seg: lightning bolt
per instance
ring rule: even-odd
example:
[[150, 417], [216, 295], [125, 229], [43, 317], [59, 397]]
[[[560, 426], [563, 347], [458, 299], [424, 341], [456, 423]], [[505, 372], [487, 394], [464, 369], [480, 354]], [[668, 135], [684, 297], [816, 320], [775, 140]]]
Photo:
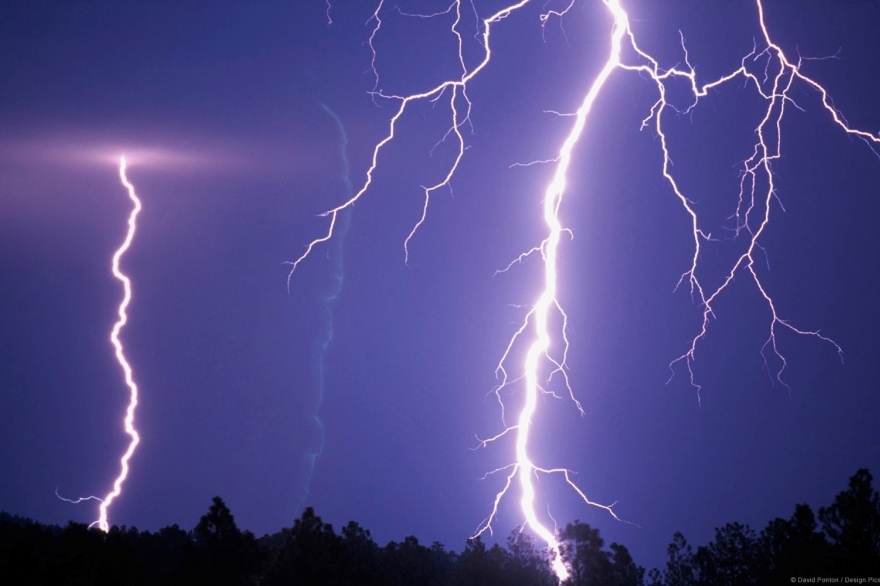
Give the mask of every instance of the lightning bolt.
[[[563, 582], [568, 574], [556, 536], [536, 515], [536, 475], [559, 474], [587, 504], [600, 507], [619, 520], [612, 506], [595, 503], [571, 480], [569, 469], [545, 469], [532, 462], [529, 445], [540, 393], [559, 397], [550, 387], [551, 380], [559, 378], [573, 404], [583, 414], [583, 408], [574, 395], [566, 373], [568, 319], [557, 299], [557, 263], [562, 233], [571, 233], [561, 223], [560, 210], [573, 151], [583, 135], [594, 104], [612, 73], [618, 70], [636, 73], [656, 88], [658, 97], [641, 124], [641, 129], [651, 129], [659, 139], [663, 177], [690, 220], [693, 252], [689, 266], [681, 276], [677, 288], [686, 284], [702, 315], [702, 325], [683, 354], [669, 364], [673, 373], [677, 363], [685, 363], [691, 384], [700, 392], [692, 367], [697, 347], [706, 335], [714, 311], [713, 305], [737, 275], [746, 272], [769, 308], [768, 338], [760, 350], [764, 357], [769, 350], [782, 363], [774, 378], [784, 385], [785, 356], [779, 351], [777, 335], [781, 329], [820, 340], [832, 346], [842, 356], [841, 346], [818, 331], [798, 328], [779, 316], [777, 304], [755, 268], [755, 250], [761, 250], [760, 239], [769, 224], [776, 191], [772, 163], [782, 155], [782, 118], [789, 108], [803, 109], [793, 98], [792, 88], [800, 84], [819, 93], [824, 110], [845, 133], [864, 140], [872, 149], [880, 143], [878, 136], [850, 127], [833, 103], [824, 87], [801, 71], [804, 57], [792, 62], [769, 36], [761, 0], [755, 0], [762, 37], [750, 53], [743, 57], [739, 68], [715, 80], [700, 83], [681, 36], [684, 65], [664, 69], [658, 61], [639, 47], [620, 0], [602, 0], [611, 17], [608, 57], [573, 116], [573, 125], [552, 160], [530, 162], [556, 165], [542, 200], [546, 235], [540, 243], [518, 256], [502, 273], [531, 255], [539, 255], [544, 266], [538, 297], [505, 348], [495, 372], [500, 381], [494, 390], [500, 405], [503, 431], [479, 443], [482, 448], [507, 436], [515, 436], [515, 461], [486, 475], [504, 472], [507, 480], [496, 496], [490, 515], [478, 528], [475, 536], [491, 530], [501, 501], [515, 484], [521, 491], [520, 506], [527, 525], [547, 544], [556, 576]], [[713, 239], [700, 220], [695, 203], [684, 194], [671, 171], [670, 147], [664, 124], [665, 117], [691, 113], [711, 91], [736, 80], [743, 80], [763, 99], [764, 113], [756, 128], [754, 148], [742, 163], [737, 207], [734, 213], [735, 237], [744, 239], [744, 250], [725, 271], [719, 286], [707, 287], [700, 278], [704, 245]], [[336, 235], [340, 214], [351, 207], [369, 190], [382, 148], [395, 138], [395, 131], [408, 107], [416, 102], [444, 103], [449, 110], [450, 126], [439, 142], [452, 140], [458, 149], [442, 180], [423, 189], [423, 211], [403, 243], [405, 263], [409, 261], [409, 245], [426, 218], [432, 193], [449, 185], [466, 151], [462, 128], [471, 124], [472, 105], [467, 94], [468, 84], [491, 62], [490, 34], [494, 26], [528, 4], [531, 0], [518, 1], [480, 21], [479, 41], [483, 57], [473, 69], [466, 66], [461, 29], [461, 0], [453, 0], [447, 10], [425, 15], [408, 15], [427, 19], [452, 14], [451, 34], [457, 39], [460, 75], [419, 93], [404, 95], [388, 94], [379, 89], [374, 42], [382, 27], [382, 0], [368, 22], [374, 22], [368, 43], [372, 54], [371, 67], [375, 81], [372, 97], [397, 103], [386, 136], [374, 145], [372, 159], [361, 188], [347, 201], [321, 215], [330, 219], [325, 234], [309, 243], [303, 253], [292, 262], [288, 280], [314, 249]], [[667, 99], [667, 83], [676, 80], [687, 80], [693, 101], [685, 110], [678, 110]], [[506, 424], [506, 407], [501, 391], [516, 383], [521, 388], [522, 404], [513, 424]], [[542, 30], [550, 18], [566, 17], [577, 0], [572, 0], [563, 10], [549, 10], [540, 16]], [[513, 365], [514, 347], [527, 346], [525, 362]], [[623, 59], [624, 50], [633, 57], [632, 63]]]
[[140, 436], [134, 425], [134, 418], [138, 400], [138, 388], [133, 376], [133, 371], [125, 356], [123, 346], [119, 336], [128, 319], [127, 311], [132, 295], [131, 280], [120, 270], [120, 262], [122, 257], [130, 247], [135, 234], [137, 217], [142, 208], [141, 202], [137, 196], [134, 187], [128, 180], [126, 175], [127, 161], [122, 155], [119, 165], [119, 178], [126, 190], [133, 206], [128, 219], [128, 229], [124, 240], [112, 257], [111, 267], [113, 276], [122, 283], [124, 292], [117, 314], [118, 318], [110, 332], [110, 339], [115, 351], [115, 357], [123, 372], [126, 385], [129, 391], [129, 402], [123, 423], [126, 434], [130, 437], [129, 445], [120, 459], [120, 471], [114, 481], [112, 490], [102, 498], [91, 496], [73, 500], [60, 497], [56, 488], [56, 496], [64, 501], [76, 504], [89, 500], [99, 501], [99, 518], [89, 526], [96, 525], [105, 532], [109, 530], [108, 511], [113, 501], [121, 494], [123, 485], [129, 473], [129, 462], [140, 441]]
[[[342, 291], [344, 279], [344, 265], [343, 250], [344, 238], [350, 222], [351, 208], [342, 211], [335, 241], [335, 247], [332, 251], [334, 262], [331, 287], [323, 297], [324, 311], [324, 327], [315, 345], [317, 368], [317, 401], [311, 417], [319, 431], [320, 445], [315, 451], [307, 454], [309, 469], [301, 502], [308, 496], [310, 483], [317, 460], [323, 450], [325, 426], [319, 415], [319, 409], [324, 395], [325, 373], [325, 356], [333, 338], [334, 319], [332, 306]], [[342, 180], [345, 187], [346, 197], [350, 197], [353, 191], [350, 179], [349, 164], [347, 154], [348, 136], [341, 119], [335, 111], [325, 104], [321, 103], [321, 108], [333, 119], [340, 136], [340, 156], [342, 164]]]

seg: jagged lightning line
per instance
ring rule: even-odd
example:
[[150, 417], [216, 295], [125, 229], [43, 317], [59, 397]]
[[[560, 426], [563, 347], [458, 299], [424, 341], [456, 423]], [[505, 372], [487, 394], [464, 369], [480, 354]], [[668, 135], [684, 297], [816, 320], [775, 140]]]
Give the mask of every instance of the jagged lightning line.
[[[824, 108], [844, 131], [870, 144], [880, 144], [879, 137], [850, 127], [832, 104], [824, 87], [800, 71], [801, 59], [793, 64], [770, 38], [761, 1], [756, 1], [763, 38], [760, 52], [757, 46], [742, 59], [740, 68], [711, 82], [699, 85], [682, 37], [686, 68], [661, 69], [658, 61], [639, 48], [620, 0], [602, 0], [612, 17], [609, 56], [574, 115], [574, 124], [553, 160], [555, 170], [543, 198], [543, 217], [548, 233], [541, 243], [518, 256], [505, 270], [538, 252], [543, 260], [543, 289], [504, 351], [495, 371], [501, 382], [494, 390], [500, 405], [504, 431], [479, 443], [483, 447], [510, 434], [515, 435], [516, 461], [490, 473], [507, 472], [506, 483], [496, 497], [490, 514], [474, 535], [491, 530], [500, 502], [517, 479], [522, 493], [520, 504], [527, 524], [547, 543], [558, 579], [564, 580], [569, 573], [561, 558], [559, 540], [540, 522], [535, 511], [534, 477], [538, 472], [560, 474], [585, 502], [605, 509], [616, 519], [612, 506], [594, 503], [571, 481], [569, 469], [543, 469], [530, 460], [529, 439], [539, 393], [556, 394], [539, 384], [539, 374], [547, 369], [546, 386], [558, 373], [576, 407], [583, 413], [582, 405], [575, 399], [566, 372], [568, 341], [566, 336], [567, 316], [556, 299], [558, 249], [564, 228], [560, 222], [559, 212], [574, 147], [582, 136], [592, 106], [612, 73], [619, 69], [638, 73], [656, 86], [659, 97], [643, 120], [641, 128], [653, 128], [661, 142], [662, 174], [691, 220], [694, 251], [689, 269], [681, 275], [679, 285], [687, 281], [693, 298], [702, 306], [702, 327], [684, 354], [670, 363], [670, 368], [682, 361], [686, 363], [692, 385], [699, 391], [692, 368], [696, 348], [705, 335], [713, 312], [712, 304], [740, 271], [747, 270], [771, 312], [768, 339], [762, 347], [762, 356], [769, 347], [783, 364], [775, 375], [780, 384], [787, 363], [777, 347], [777, 327], [823, 340], [842, 352], [834, 341], [816, 331], [800, 329], [780, 318], [774, 301], [754, 269], [754, 251], [760, 248], [759, 240], [769, 222], [775, 186], [771, 163], [781, 155], [781, 121], [787, 104], [800, 108], [789, 93], [796, 79], [820, 92]], [[702, 228], [693, 202], [684, 195], [671, 172], [671, 156], [662, 118], [671, 108], [676, 114], [689, 113], [710, 90], [740, 77], [753, 84], [768, 107], [755, 132], [757, 138], [752, 155], [744, 160], [736, 213], [736, 234], [748, 234], [747, 249], [736, 259], [719, 287], [707, 290], [698, 277], [703, 242], [711, 241], [711, 235]], [[381, 0], [370, 20], [375, 22], [368, 42], [372, 55], [371, 66], [375, 81], [372, 97], [398, 101], [400, 106], [390, 119], [388, 135], [376, 144], [364, 184], [349, 200], [323, 214], [331, 219], [326, 233], [308, 244], [304, 253], [292, 263], [288, 281], [299, 264], [310, 255], [314, 247], [334, 237], [339, 213], [353, 205], [370, 187], [382, 147], [394, 139], [396, 126], [410, 103], [426, 100], [436, 103], [448, 90], [451, 126], [440, 142], [453, 137], [460, 148], [441, 182], [424, 189], [423, 212], [404, 242], [404, 258], [408, 261], [410, 241], [425, 220], [431, 194], [451, 181], [465, 150], [461, 127], [470, 123], [471, 103], [466, 92], [468, 84], [492, 59], [489, 42], [492, 26], [526, 5], [530, 0], [519, 1], [482, 20], [482, 59], [474, 69], [468, 69], [463, 56], [463, 39], [458, 27], [461, 21], [461, 0], [453, 0], [447, 10], [422, 17], [429, 18], [452, 13], [456, 16], [450, 30], [457, 39], [461, 78], [446, 81], [426, 91], [402, 96], [379, 91], [374, 40], [383, 25], [379, 15], [385, 0]], [[666, 82], [676, 78], [688, 79], [694, 102], [682, 113], [666, 100]], [[513, 425], [507, 424], [502, 389], [524, 380], [524, 404]], [[514, 379], [507, 374], [513, 348], [525, 336], [530, 336], [525, 362]], [[576, 3], [572, 0], [563, 10], [549, 10], [541, 16], [542, 31], [550, 17], [564, 17]], [[638, 63], [624, 63], [622, 56], [624, 45], [636, 55]], [[550, 318], [556, 312], [561, 322], [558, 334], [551, 335]], [[749, 63], [763, 64], [763, 80], [749, 69]], [[767, 183], [766, 191], [760, 190], [761, 180]], [[551, 352], [554, 335], [558, 348]]]
[[[531, 0], [522, 0], [482, 20], [483, 32], [481, 42], [484, 49], [484, 57], [475, 68], [468, 70], [463, 55], [463, 39], [457, 28], [461, 19], [460, 8], [461, 0], [454, 0], [452, 4], [455, 8], [455, 19], [450, 29], [458, 42], [458, 59], [463, 71], [459, 79], [447, 80], [424, 92], [403, 96], [385, 93], [377, 89], [371, 92], [372, 96], [399, 102], [399, 108], [391, 118], [388, 135], [376, 144], [364, 184], [353, 196], [343, 203], [321, 214], [321, 217], [331, 217], [326, 234], [310, 242], [303, 253], [295, 260], [288, 263], [291, 267], [288, 277], [288, 282], [301, 262], [307, 258], [316, 246], [329, 240], [333, 236], [339, 213], [353, 205], [366, 193], [372, 183], [373, 174], [378, 166], [378, 156], [384, 146], [394, 139], [396, 125], [411, 103], [426, 100], [437, 102], [448, 89], [450, 95], [449, 104], [453, 123], [442, 140], [455, 136], [459, 148], [454, 161], [443, 180], [432, 186], [424, 188], [424, 198], [423, 213], [404, 242], [405, 262], [409, 254], [408, 244], [425, 220], [431, 193], [447, 185], [464, 154], [464, 139], [461, 133], [461, 127], [470, 121], [471, 103], [466, 94], [467, 84], [488, 65], [491, 55], [489, 44], [491, 25], [504, 19], [516, 10], [528, 4]], [[372, 66], [378, 88], [378, 75], [375, 69], [376, 54], [373, 43], [375, 36], [380, 31], [382, 22], [378, 15], [385, 1], [381, 0], [371, 19], [377, 21], [368, 41], [373, 55]], [[460, 97], [464, 102], [464, 113], [460, 112], [456, 102]]]
[[130, 459], [133, 455], [140, 441], [140, 436], [134, 425], [134, 416], [138, 401], [138, 388], [133, 378], [133, 371], [124, 355], [123, 348], [119, 335], [128, 320], [126, 311], [132, 296], [131, 281], [119, 268], [120, 259], [130, 246], [133, 240], [136, 228], [136, 219], [142, 207], [134, 187], [128, 180], [126, 174], [127, 163], [124, 155], [120, 160], [119, 176], [122, 183], [126, 188], [133, 207], [128, 220], [128, 231], [123, 243], [113, 256], [112, 265], [113, 275], [122, 282], [124, 289], [124, 296], [118, 310], [118, 320], [114, 325], [110, 338], [115, 350], [116, 358], [124, 372], [126, 385], [131, 392], [124, 422], [125, 431], [131, 438], [127, 449], [120, 460], [120, 472], [113, 484], [113, 490], [103, 498], [99, 509], [100, 515], [98, 525], [104, 531], [108, 531], [107, 512], [113, 500], [121, 494], [122, 486], [128, 475]]
[[96, 525], [105, 532], [109, 531], [108, 510], [113, 501], [120, 495], [129, 471], [129, 462], [140, 441], [140, 436], [134, 425], [134, 416], [138, 401], [138, 388], [133, 376], [133, 371], [124, 354], [123, 346], [119, 336], [122, 329], [128, 321], [127, 309], [132, 297], [131, 281], [120, 269], [120, 262], [122, 257], [129, 248], [135, 235], [137, 217], [142, 208], [141, 201], [137, 196], [134, 187], [128, 180], [126, 174], [127, 163], [124, 155], [120, 159], [119, 174], [121, 182], [126, 189], [133, 206], [128, 219], [128, 231], [122, 244], [114, 253], [111, 266], [114, 277], [122, 283], [124, 291], [123, 298], [118, 308], [118, 318], [111, 331], [110, 340], [115, 350], [116, 359], [123, 371], [126, 384], [129, 390], [129, 402], [124, 420], [124, 429], [131, 439], [126, 450], [120, 459], [120, 472], [114, 481], [112, 491], [102, 498], [91, 496], [73, 500], [60, 497], [56, 488], [56, 495], [63, 500], [76, 504], [89, 500], [99, 501], [99, 518], [89, 526]]
[[[333, 338], [334, 317], [332, 306], [342, 291], [344, 279], [344, 262], [343, 247], [346, 233], [350, 222], [351, 208], [341, 211], [340, 224], [337, 228], [337, 236], [334, 249], [327, 253], [333, 257], [332, 278], [333, 284], [323, 297], [324, 328], [316, 342], [317, 398], [315, 407], [311, 417], [319, 431], [320, 445], [315, 452], [305, 454], [309, 464], [309, 469], [300, 505], [309, 493], [311, 480], [317, 460], [322, 452], [325, 439], [325, 426], [319, 415], [319, 410], [324, 396], [325, 374], [325, 356]], [[347, 154], [348, 136], [342, 121], [338, 114], [325, 104], [321, 102], [320, 107], [333, 119], [339, 133], [340, 143], [340, 156], [342, 164], [342, 181], [345, 187], [346, 198], [351, 197], [353, 190], [350, 178], [349, 163]]]
[[[686, 363], [691, 383], [699, 393], [700, 387], [695, 381], [692, 366], [697, 346], [706, 334], [710, 318], [714, 315], [712, 304], [727, 288], [739, 271], [746, 270], [767, 304], [771, 314], [768, 337], [761, 349], [762, 357], [769, 347], [782, 364], [774, 377], [782, 385], [788, 387], [782, 376], [788, 362], [777, 346], [777, 328], [781, 327], [800, 335], [814, 337], [832, 345], [843, 360], [843, 351], [838, 344], [818, 331], [799, 329], [780, 317], [774, 300], [755, 270], [755, 250], [761, 248], [758, 241], [770, 221], [771, 206], [776, 193], [772, 162], [781, 156], [782, 137], [781, 124], [787, 103], [802, 111], [790, 94], [794, 82], [800, 80], [820, 94], [823, 106], [834, 122], [846, 133], [861, 138], [877, 154], [871, 143], [880, 145], [878, 136], [850, 127], [832, 103], [824, 87], [800, 71], [802, 57], [795, 63], [789, 60], [780, 47], [772, 41], [765, 20], [762, 0], [756, 0], [760, 26], [765, 46], [760, 52], [756, 48], [742, 59], [740, 68], [717, 80], [698, 87], [694, 69], [689, 63], [683, 37], [682, 43], [687, 71], [674, 69], [660, 75], [657, 63], [652, 59], [652, 78], [656, 81], [661, 97], [653, 107], [650, 116], [643, 121], [643, 129], [654, 117], [656, 133], [660, 136], [663, 153], [663, 174], [693, 221], [694, 252], [691, 267], [681, 275], [679, 285], [687, 278], [692, 295], [696, 292], [703, 307], [701, 328], [685, 352], [670, 364], [670, 369], [681, 360]], [[748, 235], [747, 250], [738, 257], [718, 287], [707, 291], [697, 277], [696, 272], [701, 250], [701, 240], [709, 241], [712, 237], [698, 227], [698, 219], [691, 202], [680, 191], [670, 172], [670, 160], [666, 137], [661, 126], [662, 112], [670, 106], [666, 102], [662, 81], [674, 75], [688, 78], [695, 101], [685, 112], [690, 112], [708, 91], [740, 76], [753, 85], [767, 106], [764, 115], [755, 130], [756, 140], [753, 152], [742, 164], [738, 203], [734, 214], [737, 236], [744, 230]], [[764, 58], [763, 81], [748, 69], [747, 61], [757, 62]], [[757, 192], [759, 179], [763, 179], [767, 185], [761, 197]], [[779, 71], [771, 77], [769, 73], [774, 64]]]
[[[548, 384], [557, 372], [561, 375], [572, 399], [583, 415], [582, 405], [574, 398], [565, 370], [568, 341], [565, 334], [568, 317], [556, 299], [558, 247], [564, 230], [559, 218], [559, 210], [566, 185], [566, 177], [572, 158], [572, 150], [582, 135], [589, 114], [596, 99], [612, 72], [621, 65], [620, 59], [622, 39], [629, 29], [627, 16], [618, 2], [606, 1], [614, 19], [609, 58], [593, 82], [576, 113], [573, 126], [560, 148], [552, 180], [545, 192], [543, 203], [543, 218], [548, 230], [548, 235], [541, 244], [520, 256], [517, 261], [536, 252], [541, 254], [544, 267], [543, 290], [521, 326], [511, 339], [497, 367], [501, 382], [495, 391], [503, 408], [500, 391], [514, 381], [509, 381], [505, 364], [516, 341], [523, 334], [530, 323], [534, 323], [534, 340], [529, 346], [522, 375], [515, 380], [525, 379], [525, 402], [515, 425], [507, 427], [502, 433], [487, 441], [493, 441], [515, 430], [516, 440], [516, 459], [502, 491], [497, 494], [492, 511], [476, 534], [490, 530], [501, 500], [511, 486], [513, 478], [517, 477], [522, 494], [520, 504], [527, 523], [548, 545], [554, 571], [561, 582], [569, 576], [560, 554], [560, 546], [555, 534], [538, 519], [535, 509], [535, 490], [533, 477], [537, 472], [562, 474], [566, 481], [586, 503], [606, 509], [615, 519], [619, 519], [610, 505], [602, 505], [591, 501], [571, 479], [567, 469], [545, 469], [535, 465], [529, 455], [528, 448], [533, 416], [537, 407], [537, 399], [540, 392], [545, 392], [538, 381], [541, 359], [545, 358], [554, 367], [547, 378]], [[558, 360], [550, 355], [551, 337], [548, 324], [551, 310], [556, 310], [562, 318], [562, 357]]]

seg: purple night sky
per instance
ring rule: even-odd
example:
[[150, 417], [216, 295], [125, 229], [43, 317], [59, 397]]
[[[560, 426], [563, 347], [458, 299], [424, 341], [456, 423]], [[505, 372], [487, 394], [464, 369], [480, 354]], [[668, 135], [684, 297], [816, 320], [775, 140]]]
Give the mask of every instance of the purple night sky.
[[[611, 21], [599, 0], [579, 0], [568, 14], [541, 27], [542, 2], [535, 2], [493, 28], [493, 62], [468, 88], [473, 107], [464, 160], [449, 189], [439, 190], [404, 262], [403, 242], [421, 213], [422, 187], [441, 180], [455, 152], [451, 142], [436, 146], [450, 126], [447, 106], [418, 103], [401, 119], [398, 139], [383, 150], [371, 189], [353, 210], [345, 237], [316, 250], [287, 284], [288, 266], [328, 224], [319, 214], [347, 197], [340, 133], [329, 107], [345, 127], [351, 184], [358, 189], [397, 104], [372, 98], [368, 21], [378, 2], [335, 2], [329, 26], [324, 1], [142, 3], [79, 0], [5, 3], [0, 17], [0, 509], [52, 524], [96, 519], [95, 503], [72, 505], [56, 499], [108, 493], [127, 442], [121, 424], [128, 397], [108, 339], [122, 291], [110, 272], [110, 257], [123, 238], [130, 205], [116, 172], [120, 153], [130, 157], [128, 175], [144, 204], [134, 244], [122, 263], [135, 288], [123, 341], [142, 393], [136, 419], [142, 440], [122, 495], [110, 509], [110, 522], [152, 530], [174, 523], [190, 529], [220, 494], [242, 527], [261, 535], [290, 525], [308, 504], [335, 527], [355, 519], [381, 543], [411, 535], [458, 551], [487, 514], [505, 477], [482, 475], [512, 461], [510, 440], [477, 451], [478, 440], [503, 430], [493, 389], [495, 365], [537, 293], [540, 264], [532, 259], [503, 274], [494, 273], [544, 237], [539, 208], [551, 166], [510, 167], [554, 156], [573, 119], [544, 111], [573, 112], [606, 58]], [[783, 319], [831, 337], [844, 349], [844, 365], [831, 345], [784, 331], [778, 335], [790, 390], [774, 381], [761, 356], [770, 316], [752, 281], [742, 272], [722, 299], [694, 363], [701, 401], [684, 367], [668, 368], [700, 329], [701, 313], [685, 287], [674, 290], [693, 253], [689, 219], [660, 174], [660, 144], [652, 129], [638, 130], [656, 97], [655, 86], [636, 74], [617, 70], [597, 103], [576, 156], [561, 216], [574, 235], [562, 244], [560, 299], [569, 316], [569, 376], [585, 417], [569, 402], [544, 398], [532, 451], [545, 467], [568, 467], [591, 500], [611, 504], [628, 525], [585, 503], [555, 479], [541, 479], [542, 507], [561, 524], [580, 518], [627, 547], [641, 566], [660, 566], [676, 529], [697, 545], [710, 540], [715, 527], [736, 520], [758, 529], [802, 503], [828, 505], [859, 467], [880, 475], [879, 317], [875, 309], [880, 262], [880, 158], [834, 125], [813, 91], [801, 86], [783, 124], [782, 158], [774, 163], [778, 199], [758, 267]], [[880, 4], [868, 2], [766, 0], [767, 25], [790, 57], [837, 57], [803, 62], [803, 72], [824, 84], [851, 126], [876, 134], [880, 128]], [[719, 242], [704, 249], [705, 279], [716, 284], [732, 259], [731, 226], [741, 161], [750, 155], [762, 103], [740, 80], [712, 92], [691, 115], [668, 119], [674, 172]], [[668, 67], [683, 64], [680, 30], [698, 76], [704, 82], [736, 69], [761, 32], [752, 2], [625, 1], [639, 44]], [[442, 12], [450, 3], [404, 0], [384, 7], [376, 43], [380, 90], [397, 95], [426, 90], [458, 71], [450, 15], [424, 20], [400, 14]], [[522, 521], [514, 491], [494, 524], [499, 540]], [[505, 5], [497, 0], [473, 0], [481, 18]], [[476, 33], [474, 12], [465, 2], [466, 31]], [[465, 58], [479, 60], [479, 47], [471, 35]], [[687, 106], [683, 84], [670, 97]]]

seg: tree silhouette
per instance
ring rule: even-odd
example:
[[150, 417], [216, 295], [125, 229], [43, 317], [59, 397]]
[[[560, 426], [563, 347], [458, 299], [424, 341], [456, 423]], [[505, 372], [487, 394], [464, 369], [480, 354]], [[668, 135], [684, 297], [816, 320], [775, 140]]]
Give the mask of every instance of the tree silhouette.
[[667, 550], [669, 558], [663, 572], [653, 570], [649, 575], [651, 586], [693, 586], [756, 585], [786, 583], [794, 576], [838, 577], [843, 575], [865, 577], [880, 571], [880, 495], [872, 488], [872, 477], [867, 469], [860, 469], [849, 481], [849, 488], [836, 496], [833, 505], [818, 510], [823, 532], [817, 530], [816, 518], [808, 505], [799, 503], [790, 519], [778, 518], [770, 522], [757, 538], [748, 526], [732, 522], [716, 530], [714, 540], [694, 553], [682, 534], [677, 532]]
[[384, 583], [379, 557], [379, 548], [373, 540], [369, 531], [364, 529], [357, 522], [351, 521], [341, 531], [341, 546], [343, 558], [341, 562], [349, 566], [348, 578], [355, 584], [359, 584], [364, 586], [379, 585]]
[[642, 586], [644, 583], [645, 569], [635, 564], [634, 560], [626, 547], [613, 542], [610, 546], [611, 551], [612, 571], [612, 584], [619, 586]]
[[823, 533], [816, 531], [816, 522], [814, 514], [808, 505], [800, 504], [795, 507], [795, 512], [789, 520], [778, 518], [770, 522], [760, 535], [758, 542], [758, 553], [760, 561], [760, 574], [763, 582], [781, 583], [792, 576], [804, 575], [815, 576], [827, 576], [833, 573], [831, 565], [831, 548]]
[[606, 552], [602, 551], [604, 541], [599, 535], [599, 530], [591, 528], [588, 524], [577, 521], [567, 524], [559, 534], [560, 548], [560, 556], [570, 572], [570, 578], [565, 582], [565, 586], [585, 586], [589, 584], [609, 584], [611, 580], [611, 563]]
[[662, 584], [666, 586], [695, 586], [697, 582], [692, 549], [681, 532], [676, 532], [673, 537], [673, 542], [667, 547], [668, 560], [661, 579], [659, 572], [652, 573], [652, 586]]
[[262, 583], [268, 586], [295, 584], [322, 585], [333, 586], [346, 583], [346, 568], [339, 561], [343, 552], [340, 538], [335, 533], [331, 525], [325, 523], [317, 516], [312, 508], [308, 507], [294, 523], [293, 528], [282, 530], [283, 544], [277, 554]]
[[512, 586], [556, 586], [558, 582], [551, 570], [546, 553], [539, 550], [535, 547], [535, 540], [527, 534], [522, 532], [521, 527], [513, 530], [507, 539], [507, 554], [503, 568], [506, 584]]
[[694, 557], [694, 565], [699, 578], [699, 584], [718, 586], [741, 586], [757, 584], [757, 541], [754, 531], [746, 525], [735, 522], [715, 529], [715, 539], [706, 546], [699, 546]]
[[35, 584], [46, 584], [55, 582], [53, 571], [54, 560], [57, 556], [57, 535], [61, 530], [56, 526], [43, 526], [29, 519], [0, 512], [0, 567], [3, 571], [0, 576], [26, 576], [28, 580]]
[[192, 579], [186, 580], [187, 571], [191, 576], [197, 571], [194, 558], [196, 554], [196, 549], [190, 534], [176, 525], [165, 527], [154, 533], [144, 532], [140, 534], [137, 549], [138, 559], [143, 571], [145, 584], [191, 584]]
[[452, 580], [453, 586], [504, 586], [503, 571], [508, 553], [496, 544], [487, 549], [481, 538], [477, 537], [468, 540], [465, 549], [458, 557]]
[[383, 564], [386, 574], [386, 584], [397, 586], [406, 586], [410, 584], [418, 584], [426, 586], [441, 586], [446, 583], [447, 576], [450, 572], [448, 556], [440, 544], [436, 543], [430, 548], [421, 545], [416, 537], [408, 536], [401, 544], [393, 541], [385, 546], [382, 553]]
[[600, 584], [611, 586], [642, 586], [644, 582], [644, 569], [636, 565], [628, 551], [624, 546], [615, 543], [611, 544], [611, 552], [603, 550], [604, 542], [597, 529], [593, 529], [588, 524], [577, 521], [568, 524], [559, 534], [560, 554], [570, 573], [569, 578], [564, 582], [564, 586], [578, 586]]
[[872, 477], [868, 469], [860, 469], [849, 481], [849, 489], [838, 494], [831, 506], [820, 508], [819, 517], [824, 531], [835, 548], [835, 569], [845, 570], [849, 573], [866, 574], [880, 569], [880, 496], [872, 486]]
[[233, 515], [220, 497], [215, 496], [207, 514], [201, 517], [193, 532], [195, 543], [200, 546], [201, 571], [210, 575], [214, 584], [242, 584], [250, 582], [249, 578], [258, 574], [261, 562], [261, 553], [254, 537], [250, 532], [242, 532], [235, 523]]
[[60, 536], [58, 554], [55, 561], [56, 578], [61, 578], [66, 584], [85, 584], [96, 583], [102, 575], [101, 569], [104, 565], [102, 557], [103, 532], [98, 529], [90, 529], [87, 525], [71, 521], [64, 529]]
[[[489, 547], [479, 538], [469, 540], [460, 556], [446, 549], [437, 541], [427, 548], [413, 536], [379, 547], [365, 528], [352, 521], [338, 534], [309, 507], [291, 527], [257, 541], [250, 532], [240, 530], [223, 500], [215, 496], [208, 511], [190, 533], [175, 525], [152, 533], [125, 526], [112, 526], [106, 533], [73, 521], [64, 527], [48, 525], [0, 512], [0, 576], [7, 582], [34, 584], [108, 584], [180, 586], [192, 584], [232, 585], [369, 586], [555, 586], [557, 581], [551, 570], [547, 551], [536, 548], [534, 539], [517, 527], [508, 537], [505, 548], [495, 544]], [[865, 577], [880, 573], [880, 494], [874, 490], [870, 473], [863, 468], [850, 478], [848, 487], [815, 516], [807, 504], [797, 505], [790, 519], [776, 518], [757, 535], [746, 525], [731, 522], [715, 530], [714, 540], [693, 550], [681, 533], [676, 533], [667, 549], [668, 559], [662, 572], [654, 568], [648, 576], [650, 586], [736, 586], [790, 583], [792, 576], [839, 577]], [[578, 520], [559, 530], [560, 556], [571, 572], [564, 585], [644, 586], [645, 574], [623, 545], [612, 543], [607, 550], [597, 530]]]

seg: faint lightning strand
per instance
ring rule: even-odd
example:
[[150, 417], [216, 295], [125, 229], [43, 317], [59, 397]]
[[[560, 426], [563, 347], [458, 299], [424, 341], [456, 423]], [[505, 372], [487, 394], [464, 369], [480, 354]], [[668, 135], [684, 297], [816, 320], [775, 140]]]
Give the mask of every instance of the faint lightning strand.
[[[320, 438], [320, 446], [313, 452], [306, 453], [309, 467], [300, 505], [309, 494], [311, 481], [317, 461], [323, 451], [325, 439], [325, 425], [320, 416], [320, 408], [323, 401], [325, 386], [326, 353], [333, 339], [334, 331], [334, 321], [333, 304], [342, 292], [344, 281], [344, 257], [343, 253], [345, 237], [350, 222], [351, 208], [342, 211], [335, 245], [330, 252], [334, 257], [331, 277], [333, 282], [328, 291], [322, 296], [323, 306], [323, 328], [316, 342], [315, 350], [317, 357], [317, 399], [311, 418], [319, 430]], [[350, 197], [353, 191], [350, 179], [349, 164], [347, 153], [348, 145], [348, 136], [342, 121], [336, 112], [322, 102], [321, 107], [333, 120], [339, 134], [340, 145], [339, 149], [342, 171], [341, 177], [345, 190], [345, 196]]]
[[370, 70], [374, 78], [374, 84], [372, 90], [372, 96], [378, 92], [379, 78], [378, 71], [376, 66], [377, 54], [374, 43], [376, 36], [381, 28], [382, 24], [380, 13], [383, 7], [384, 0], [380, 0], [374, 12], [371, 16], [367, 23], [374, 19], [375, 24], [367, 41], [371, 54]]
[[568, 6], [561, 10], [549, 10], [541, 15], [540, 19], [542, 30], [542, 40], [545, 40], [546, 28], [547, 23], [551, 17], [556, 17], [560, 23], [560, 29], [567, 43], [568, 43], [568, 38], [562, 25], [562, 17], [566, 15], [574, 6], [576, 0], [569, 0]]
[[[73, 504], [79, 504], [86, 501], [93, 500], [100, 502], [103, 502], [101, 498], [96, 496], [81, 497], [76, 499], [70, 499], [62, 496], [59, 492], [58, 487], [56, 487], [55, 494], [57, 498], [63, 501]], [[90, 527], [97, 523], [97, 521], [90, 525]]]

